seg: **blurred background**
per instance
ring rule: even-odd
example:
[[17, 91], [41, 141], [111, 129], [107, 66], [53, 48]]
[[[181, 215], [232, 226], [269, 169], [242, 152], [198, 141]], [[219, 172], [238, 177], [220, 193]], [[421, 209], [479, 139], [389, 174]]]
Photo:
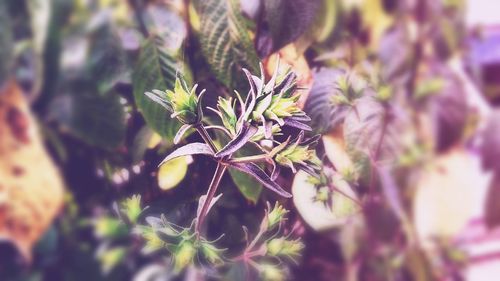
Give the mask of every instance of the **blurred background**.
[[[242, 226], [257, 229], [267, 202], [279, 201], [290, 211], [286, 225], [305, 245], [299, 260], [271, 268], [273, 274], [260, 274], [258, 280], [451, 280], [494, 281], [500, 272], [500, 110], [500, 0], [103, 0], [1, 0], [0, 5], [0, 280], [250, 280], [240, 266], [227, 264], [211, 275], [200, 274], [195, 264], [183, 273], [173, 272], [170, 257], [164, 253], [145, 254], [141, 250], [144, 243], [120, 217], [119, 203], [137, 193], [148, 215], [165, 214], [173, 223], [190, 225], [200, 196], [204, 194], [216, 165], [202, 157], [183, 157], [157, 168], [164, 156], [175, 148], [173, 137], [181, 125], [143, 95], [147, 90], [172, 88], [177, 70], [207, 90], [206, 103], [213, 108], [219, 96], [231, 96], [234, 90], [249, 92], [242, 66], [258, 75], [260, 61], [267, 77], [274, 71], [277, 58], [298, 74], [301, 91], [300, 104], [312, 119], [313, 131], [322, 137], [317, 152], [323, 162], [324, 178], [314, 183], [302, 173], [282, 172], [277, 181], [295, 196], [291, 200], [280, 199], [243, 174], [229, 173], [221, 181], [224, 195], [211, 212], [208, 223], [210, 237], [225, 235], [219, 243], [230, 252], [245, 245]], [[187, 134], [181, 143], [201, 140], [197, 134]]]

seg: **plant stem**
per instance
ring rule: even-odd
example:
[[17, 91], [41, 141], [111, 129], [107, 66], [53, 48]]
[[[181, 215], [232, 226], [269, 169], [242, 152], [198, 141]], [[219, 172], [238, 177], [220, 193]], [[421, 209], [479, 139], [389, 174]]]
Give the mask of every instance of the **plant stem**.
[[267, 154], [258, 154], [260, 155], [255, 155], [242, 157], [236, 158], [231, 159], [231, 162], [237, 163], [241, 163], [258, 162], [262, 162], [267, 160], [268, 156]]
[[206, 197], [201, 210], [197, 219], [196, 227], [196, 231], [197, 235], [199, 235], [201, 227], [208, 212], [210, 204], [214, 197], [217, 189], [224, 174], [227, 168], [228, 167], [219, 163], [216, 168], [215, 172], [209, 187], [208, 190]]
[[389, 120], [389, 110], [388, 108], [384, 108], [384, 110], [382, 122], [383, 122], [381, 131], [373, 156], [373, 158], [370, 164], [370, 182], [369, 189], [370, 199], [372, 199], [374, 186], [375, 184], [374, 165], [376, 165], [381, 149], [384, 138], [386, 134], [388, 124]]
[[219, 150], [218, 149], [210, 136], [203, 125], [201, 123], [194, 126], [203, 139], [211, 148], [214, 153], [215, 153]]

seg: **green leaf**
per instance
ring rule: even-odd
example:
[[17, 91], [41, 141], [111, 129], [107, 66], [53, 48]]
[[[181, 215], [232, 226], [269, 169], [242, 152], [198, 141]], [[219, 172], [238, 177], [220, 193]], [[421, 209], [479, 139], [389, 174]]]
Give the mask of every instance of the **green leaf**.
[[229, 169], [230, 175], [234, 183], [245, 198], [249, 200], [255, 204], [259, 198], [262, 190], [262, 185], [259, 183], [251, 176], [233, 169]]
[[163, 190], [169, 190], [175, 187], [183, 180], [186, 175], [188, 167], [188, 156], [183, 156], [178, 158], [171, 160], [161, 165], [158, 171], [158, 183], [159, 187]]
[[44, 73], [43, 75], [44, 67], [44, 57], [43, 57], [46, 45], [47, 37], [49, 29], [50, 18], [52, 13], [52, 5], [51, 1], [41, 0], [27, 0], [28, 9], [30, 16], [30, 20], [33, 37], [32, 41], [35, 55], [36, 78], [35, 80], [34, 91], [37, 92], [41, 90], [43, 81]]
[[105, 93], [112, 89], [118, 81], [130, 82], [130, 73], [132, 66], [128, 64], [125, 52], [116, 31], [109, 24], [105, 24], [93, 31], [90, 35], [90, 43], [88, 51], [88, 56], [85, 67], [87, 72], [93, 81], [97, 83], [99, 93]]
[[120, 98], [116, 93], [112, 92], [105, 95], [98, 95], [94, 87], [86, 88], [86, 82], [80, 82], [73, 85], [67, 92], [56, 97], [51, 104], [50, 111], [51, 116], [55, 119], [71, 134], [90, 145], [97, 146], [106, 149], [114, 149], [122, 143], [125, 135], [125, 114], [124, 107], [120, 102]]
[[6, 2], [2, 1], [0, 3], [0, 87], [3, 83], [7, 79], [12, 62], [12, 55], [13, 41], [10, 20], [9, 16]]
[[258, 57], [245, 25], [244, 20], [240, 12], [239, 1], [233, 0], [196, 0], [195, 6], [200, 18], [200, 28], [199, 37], [203, 53], [210, 66], [212, 71], [223, 84], [230, 88], [236, 88], [240, 84], [238, 78], [244, 78], [241, 74], [241, 68], [248, 68], [253, 73], [258, 73]]
[[[177, 131], [182, 126], [177, 120], [170, 118], [170, 113], [146, 96], [145, 92], [155, 89], [164, 90], [173, 88], [175, 80], [176, 71], [181, 71], [182, 65], [179, 60], [166, 48], [162, 39], [156, 36], [152, 36], [146, 40], [145, 44], [142, 46], [140, 55], [133, 76], [133, 91], [136, 104], [139, 110], [143, 115], [147, 123], [152, 129], [165, 138], [172, 141]], [[183, 73], [187, 76], [190, 77], [190, 73]]]

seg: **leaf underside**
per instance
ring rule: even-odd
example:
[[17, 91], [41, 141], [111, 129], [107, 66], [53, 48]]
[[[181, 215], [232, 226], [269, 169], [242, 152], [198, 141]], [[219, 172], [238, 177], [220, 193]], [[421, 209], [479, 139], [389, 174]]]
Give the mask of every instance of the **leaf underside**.
[[213, 155], [213, 153], [209, 145], [208, 145], [204, 143], [191, 143], [178, 148], [166, 157], [160, 164], [160, 166], [166, 162], [167, 162], [175, 158], [188, 155], [197, 155], [201, 154], [208, 155]]

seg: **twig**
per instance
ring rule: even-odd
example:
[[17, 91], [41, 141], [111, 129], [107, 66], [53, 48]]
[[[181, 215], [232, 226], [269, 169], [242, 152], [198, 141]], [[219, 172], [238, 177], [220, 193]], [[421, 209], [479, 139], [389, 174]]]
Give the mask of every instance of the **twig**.
[[227, 168], [227, 166], [220, 164], [218, 164], [211, 182], [206, 196], [207, 196], [197, 219], [196, 228], [196, 232], [198, 236], [200, 234], [200, 230], [203, 223], [208, 212], [208, 211], [210, 204], [214, 197], [217, 189], [224, 174]]
[[217, 146], [215, 144], [210, 136], [203, 125], [201, 123], [197, 125], [196, 124], [195, 128], [201, 136], [205, 142], [209, 145], [214, 153], [216, 153], [218, 150]]

